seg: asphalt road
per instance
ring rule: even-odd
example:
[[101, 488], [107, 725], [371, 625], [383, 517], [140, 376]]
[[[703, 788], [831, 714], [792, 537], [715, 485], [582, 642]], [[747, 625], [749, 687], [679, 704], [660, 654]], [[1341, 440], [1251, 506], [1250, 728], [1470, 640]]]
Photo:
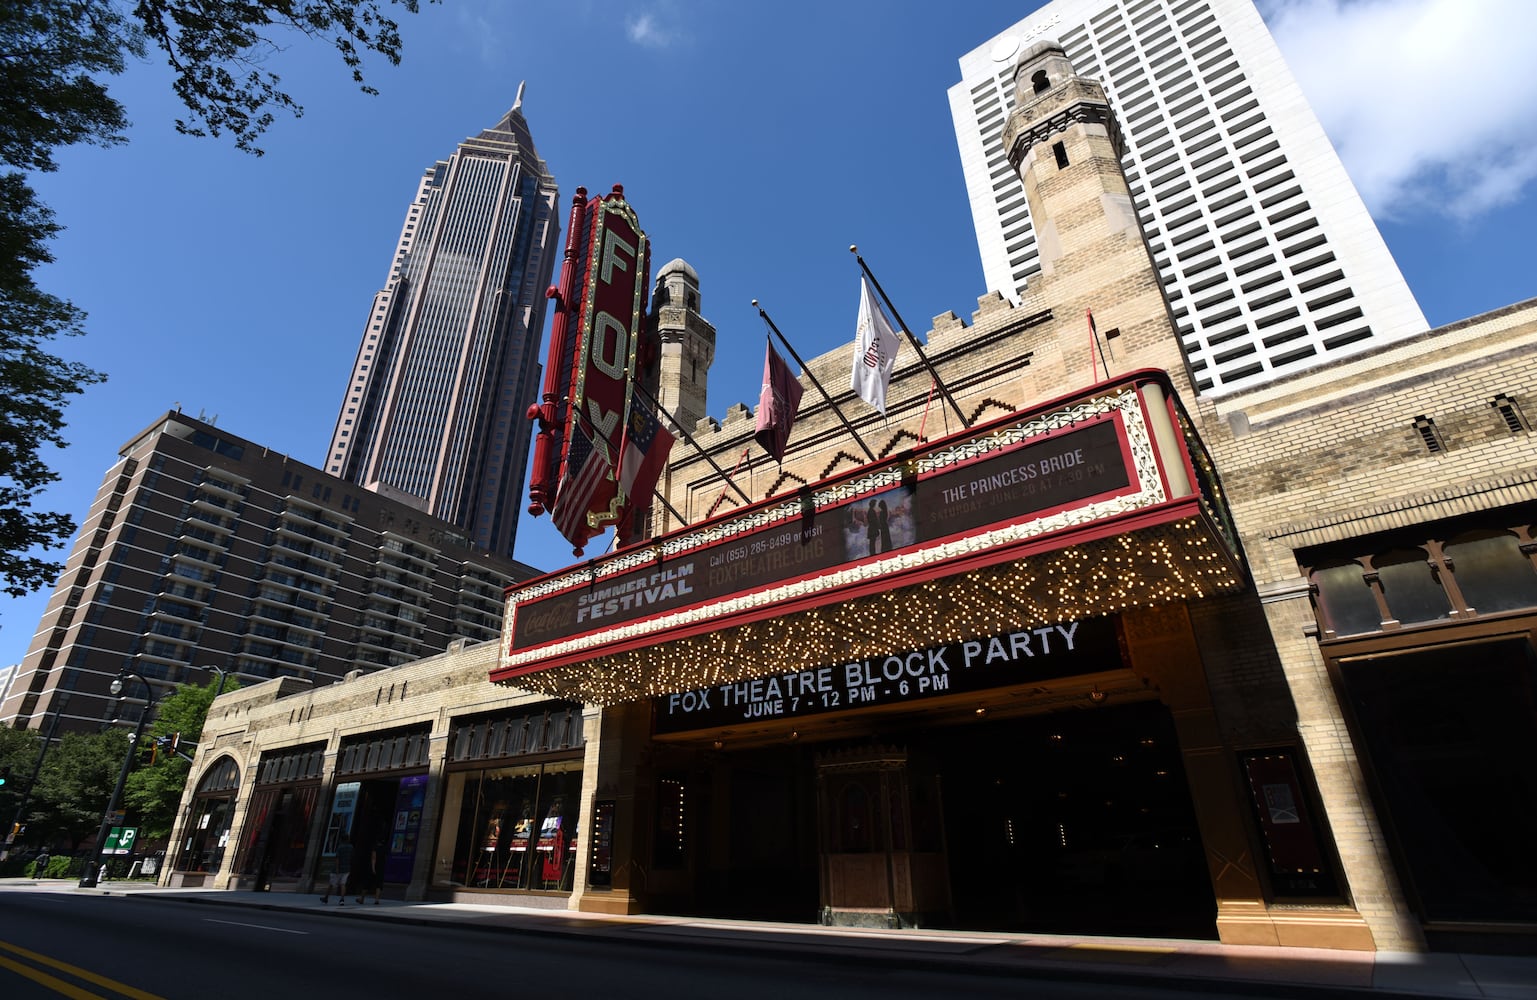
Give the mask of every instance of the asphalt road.
[[[879, 969], [820, 960], [717, 954], [705, 946], [690, 951], [507, 932], [489, 933], [331, 917], [325, 914], [214, 907], [111, 896], [34, 892], [0, 896], [0, 997], [8, 999], [109, 997], [176, 1000], [302, 1000], [309, 997], [432, 1000], [447, 996], [547, 996], [737, 1000], [810, 1000], [821, 997], [857, 1000], [952, 997], [1076, 998], [1114, 996], [1145, 1000], [1190, 996], [1186, 991], [1016, 977], [974, 976]], [[1252, 996], [1219, 988], [1202, 996]]]

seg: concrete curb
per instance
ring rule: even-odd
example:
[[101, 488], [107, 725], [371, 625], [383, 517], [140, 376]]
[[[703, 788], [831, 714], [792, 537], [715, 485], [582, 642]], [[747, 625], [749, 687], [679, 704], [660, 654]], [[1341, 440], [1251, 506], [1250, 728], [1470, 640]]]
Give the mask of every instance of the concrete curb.
[[[223, 893], [170, 894], [165, 892], [106, 889], [92, 890], [104, 895], [131, 896], [160, 903], [204, 905], [328, 916], [357, 920], [384, 919], [413, 926], [573, 940], [599, 939], [611, 944], [688, 951], [707, 945], [712, 953], [856, 967], [940, 973], [962, 969], [973, 975], [1132, 986], [1177, 986], [1181, 991], [1207, 993], [1240, 990], [1248, 995], [1272, 997], [1367, 996], [1389, 1000], [1478, 994], [1425, 991], [1408, 992], [1333, 982], [1283, 982], [1261, 977], [1206, 972], [1198, 969], [1098, 964], [1091, 959], [1072, 961], [1034, 957], [1027, 954], [998, 955], [1002, 949], [1061, 950], [1074, 946], [1076, 939], [1062, 938], [1056, 946], [967, 939], [971, 946], [939, 954], [912, 949], [911, 942], [890, 942], [908, 946], [892, 947], [879, 937], [839, 938], [848, 945], [832, 946], [816, 943], [814, 931], [793, 944], [748, 925], [703, 924], [714, 931], [708, 935], [669, 933], [668, 928], [700, 928], [700, 923], [681, 924], [629, 918], [614, 920], [584, 916], [571, 923], [558, 921], [567, 911], [551, 910], [548, 916], [515, 909], [504, 915], [482, 910], [466, 916], [412, 912], [435, 904], [417, 903], [341, 907], [292, 903], [223, 898]], [[1135, 950], [1130, 939], [1121, 950], [1107, 945], [1108, 955]], [[1203, 959], [1186, 955], [1186, 963]]]

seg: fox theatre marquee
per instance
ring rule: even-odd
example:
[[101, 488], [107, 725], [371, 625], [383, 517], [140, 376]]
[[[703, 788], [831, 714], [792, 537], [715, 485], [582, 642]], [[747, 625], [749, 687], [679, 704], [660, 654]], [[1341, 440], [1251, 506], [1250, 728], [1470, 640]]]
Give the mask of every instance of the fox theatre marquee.
[[1040, 678], [1071, 675], [1117, 642], [1110, 616], [1126, 609], [1235, 591], [1244, 577], [1218, 481], [1163, 372], [1144, 370], [872, 464], [508, 590], [504, 654], [492, 680], [598, 705], [655, 698], [657, 736], [756, 719], [786, 718], [903, 703]]

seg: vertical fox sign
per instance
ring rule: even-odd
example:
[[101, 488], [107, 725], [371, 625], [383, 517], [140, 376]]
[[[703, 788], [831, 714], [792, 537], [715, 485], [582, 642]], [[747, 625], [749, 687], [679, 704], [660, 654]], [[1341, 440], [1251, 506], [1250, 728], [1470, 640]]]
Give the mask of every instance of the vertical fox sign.
[[[618, 184], [610, 194], [592, 199], [585, 207], [575, 206], [560, 286], [549, 292], [557, 301], [546, 368], [544, 401], [528, 414], [539, 423], [531, 482], [530, 513], [550, 512], [558, 528], [579, 555], [587, 541], [618, 520], [622, 506], [618, 480], [622, 433], [631, 404], [632, 382], [638, 369], [649, 364], [655, 350], [645, 339], [650, 243]], [[576, 253], [585, 237], [585, 254]]]

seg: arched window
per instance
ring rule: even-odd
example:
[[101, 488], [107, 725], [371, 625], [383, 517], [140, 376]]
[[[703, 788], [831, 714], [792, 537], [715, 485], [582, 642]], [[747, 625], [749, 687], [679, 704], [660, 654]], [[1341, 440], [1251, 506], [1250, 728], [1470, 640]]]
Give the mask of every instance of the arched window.
[[1452, 607], [1425, 550], [1417, 547], [1392, 550], [1375, 555], [1372, 561], [1378, 573], [1383, 594], [1392, 618], [1404, 624], [1431, 622], [1449, 617]]
[[1381, 613], [1375, 596], [1365, 577], [1365, 572], [1361, 564], [1352, 559], [1330, 565], [1314, 569], [1311, 577], [1316, 590], [1316, 599], [1325, 627], [1338, 636], [1375, 632], [1382, 628]]
[[1032, 85], [1034, 94], [1039, 94], [1049, 89], [1051, 85], [1049, 81], [1045, 70], [1037, 70], [1032, 77]]
[[1518, 538], [1508, 531], [1478, 530], [1456, 536], [1444, 545], [1445, 559], [1466, 602], [1475, 611], [1484, 614], [1537, 606], [1537, 573], [1530, 558], [1522, 553]]
[[224, 857], [240, 781], [239, 769], [234, 759], [226, 756], [210, 767], [200, 780], [184, 821], [181, 849], [173, 865], [178, 871], [215, 873], [219, 871]]

